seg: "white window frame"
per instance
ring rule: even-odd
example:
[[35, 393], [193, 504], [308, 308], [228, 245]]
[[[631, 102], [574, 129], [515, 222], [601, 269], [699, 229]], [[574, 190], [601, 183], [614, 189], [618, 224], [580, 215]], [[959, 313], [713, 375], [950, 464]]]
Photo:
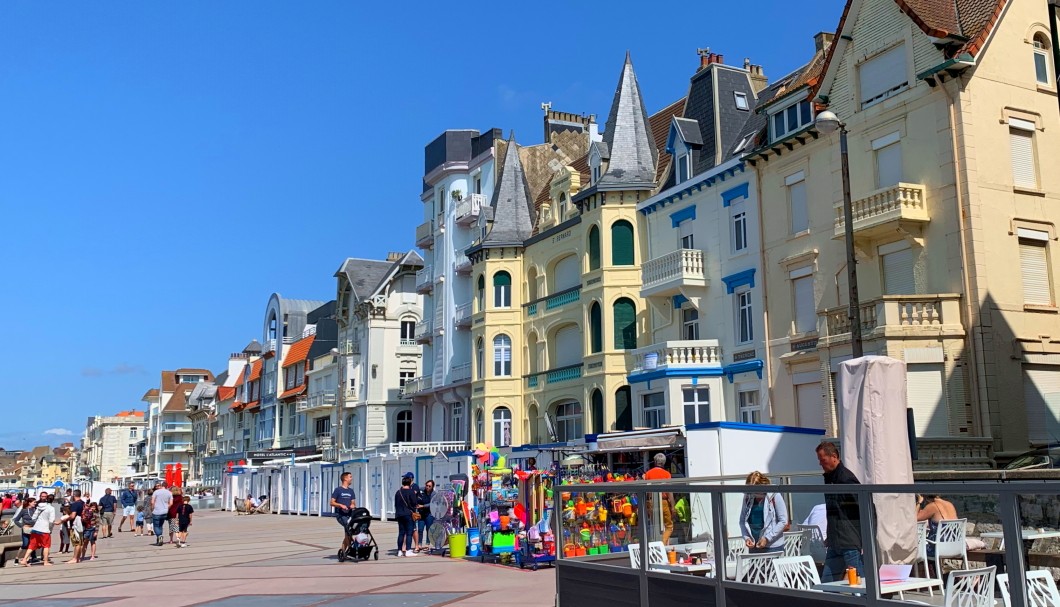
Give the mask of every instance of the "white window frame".
[[[413, 416], [411, 409], [403, 409], [395, 413], [395, 434], [394, 432], [395, 442], [412, 442]], [[405, 438], [402, 438], [403, 434]]]
[[734, 298], [735, 315], [734, 338], [735, 343], [742, 345], [754, 342], [754, 321], [753, 300], [752, 293], [749, 287], [744, 286], [736, 289], [733, 294]]
[[694, 243], [693, 220], [691, 219], [685, 219], [678, 224], [677, 228], [679, 240], [679, 248], [684, 249], [695, 249]]
[[555, 409], [556, 431], [558, 440], [562, 442], [570, 440], [575, 440], [584, 436], [583, 427], [583, 412], [581, 404], [575, 401], [557, 404]]
[[[1009, 116], [1008, 122], [1010, 137], [1010, 154], [1012, 166], [1013, 187], [1023, 189], [1036, 189], [1040, 187], [1040, 174], [1038, 167], [1036, 124], [1028, 120]], [[1031, 169], [1034, 173], [1032, 182], [1020, 181], [1017, 175], [1015, 149], [1012, 145], [1016, 137], [1026, 137], [1029, 142]]]
[[690, 161], [691, 157], [690, 153], [686, 152], [678, 155], [676, 162], [677, 167], [676, 169], [675, 182], [678, 184], [688, 181], [691, 177], [691, 165]]
[[[1020, 253], [1021, 294], [1025, 305], [1055, 307], [1055, 300], [1053, 286], [1049, 244], [1050, 238], [1049, 232], [1042, 230], [1036, 230], [1028, 228], [1017, 227], [1017, 235]], [[1022, 252], [1025, 247], [1041, 248], [1046, 268], [1044, 277], [1048, 283], [1046, 287], [1048, 291], [1048, 296], [1046, 300], [1027, 301], [1027, 282], [1026, 277], [1027, 273], [1022, 260]], [[1036, 277], [1040, 277], [1041, 272], [1035, 272]]]
[[[703, 423], [707, 423], [711, 421], [710, 410], [710, 389], [708, 385], [685, 385], [681, 387], [684, 424]], [[700, 391], [706, 391], [706, 401], [699, 400]], [[702, 407], [705, 407], [706, 419], [701, 419]], [[689, 415], [690, 407], [693, 414], [691, 420]], [[692, 399], [688, 400], [691, 394]]]
[[[873, 155], [876, 184], [877, 189], [894, 186], [902, 181], [902, 153], [900, 132], [897, 131], [871, 141]], [[885, 183], [882, 178], [880, 167], [881, 154], [887, 152], [893, 152], [897, 150], [899, 162], [898, 170], [899, 174], [897, 179], [892, 183]]]
[[[909, 46], [904, 40], [872, 56], [856, 65], [857, 73], [858, 97], [862, 108], [866, 108], [901, 93], [909, 88]], [[871, 64], [883, 61], [884, 57], [898, 51], [902, 51], [901, 81], [897, 81], [867, 98], [870, 93], [865, 93], [862, 78], [863, 70]]]
[[415, 370], [399, 370], [399, 388], [403, 388], [407, 383], [415, 378]]
[[462, 420], [463, 416], [464, 408], [462, 403], [451, 403], [449, 407], [449, 415], [450, 419], [449, 432], [449, 440], [454, 441], [458, 441], [463, 439], [463, 424]]
[[[908, 242], [904, 240], [900, 240], [880, 245], [878, 245], [877, 250], [879, 260], [880, 282], [880, 287], [883, 294], [888, 295], [916, 294], [919, 290], [917, 284], [915, 273], [916, 257], [916, 252]], [[910, 261], [910, 271], [912, 275], [913, 284], [911, 293], [890, 293], [887, 287], [888, 281], [888, 274], [886, 270], [886, 258], [891, 255], [900, 253], [909, 251]]]
[[[1033, 51], [1035, 78], [1038, 85], [1052, 88], [1056, 86], [1053, 79], [1053, 68], [1051, 64], [1051, 49], [1049, 45], [1048, 38], [1043, 33], [1040, 32], [1033, 34], [1031, 42]], [[1045, 80], [1038, 79], [1038, 61], [1041, 60], [1045, 73]], [[1039, 40], [1040, 36], [1045, 42], [1044, 46]]]
[[680, 308], [682, 325], [681, 328], [681, 335], [683, 340], [700, 340], [699, 311], [694, 307], [689, 306]]
[[506, 334], [496, 335], [493, 341], [494, 357], [494, 377], [511, 377], [512, 373], [512, 339]]
[[734, 100], [736, 109], [744, 111], [749, 111], [749, 103], [747, 94], [743, 92], [734, 91]]
[[[773, 142], [809, 126], [814, 123], [814, 108], [808, 99], [797, 100], [778, 109], [769, 115], [769, 127]], [[791, 116], [788, 110], [795, 107], [794, 123], [790, 120]], [[804, 108], [808, 110], [808, 117], [803, 113]], [[778, 126], [778, 121], [783, 123], [783, 129]]]
[[733, 201], [730, 205], [730, 235], [731, 251], [733, 255], [741, 254], [747, 251], [749, 247], [748, 232], [748, 217], [746, 207], [744, 204], [744, 198], [740, 198], [739, 202]]
[[738, 416], [740, 421], [744, 423], [761, 424], [763, 416], [763, 407], [760, 401], [758, 388], [746, 389], [741, 387], [737, 387], [737, 396]]
[[[650, 392], [642, 395], [641, 418], [642, 426], [655, 429], [663, 427], [667, 424], [666, 397], [664, 392]], [[649, 401], [651, 401], [651, 405], [649, 407]]]
[[813, 266], [803, 266], [805, 267], [796, 268], [789, 271], [789, 280], [791, 284], [792, 314], [792, 319], [791, 328], [792, 334], [803, 334], [817, 332], [815, 321], [812, 327], [799, 327], [800, 310], [799, 306], [800, 302], [798, 295], [798, 281], [809, 281], [810, 289], [810, 297], [809, 304], [813, 319], [816, 320], [816, 307], [814, 295], [814, 279]]
[[[493, 410], [492, 417], [493, 436], [492, 437], [494, 446], [501, 447], [506, 447], [511, 445], [512, 439], [512, 421], [513, 419], [511, 410], [505, 406], [498, 406]], [[505, 435], [505, 428], [507, 432]]]
[[[805, 232], [809, 229], [808, 202], [808, 193], [807, 184], [804, 171], [799, 171], [785, 177], [784, 183], [787, 202], [787, 208], [789, 216], [789, 234], [800, 234]], [[805, 225], [796, 225], [796, 210], [795, 206], [796, 200], [793, 195], [797, 186], [801, 187], [802, 197], [801, 203], [802, 207], [802, 215]]]

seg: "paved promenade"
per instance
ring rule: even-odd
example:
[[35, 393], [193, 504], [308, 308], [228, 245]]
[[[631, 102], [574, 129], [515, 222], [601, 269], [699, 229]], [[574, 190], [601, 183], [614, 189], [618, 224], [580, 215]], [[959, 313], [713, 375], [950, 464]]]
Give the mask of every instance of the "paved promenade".
[[236, 516], [230, 513], [197, 513], [187, 548], [153, 547], [151, 537], [136, 537], [127, 531], [99, 542], [99, 560], [65, 565], [66, 555], [54, 555], [55, 566], [7, 567], [0, 569], [0, 599], [6, 607], [84, 607], [98, 605], [112, 607], [176, 607], [192, 605], [214, 607], [390, 607], [478, 606], [545, 607], [554, 605], [555, 575], [549, 567], [533, 572], [516, 568], [428, 556], [398, 558], [392, 555], [397, 533], [395, 523], [374, 521], [371, 528], [382, 548], [379, 561], [339, 563], [335, 557], [342, 533], [334, 519], [280, 515]]

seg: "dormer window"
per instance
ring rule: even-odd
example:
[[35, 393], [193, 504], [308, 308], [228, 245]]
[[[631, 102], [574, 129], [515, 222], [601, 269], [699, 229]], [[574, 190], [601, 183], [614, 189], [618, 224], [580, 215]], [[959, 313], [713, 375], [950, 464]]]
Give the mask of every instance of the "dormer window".
[[600, 178], [600, 165], [596, 165], [592, 167], [592, 183], [595, 184]]
[[747, 94], [743, 92], [734, 92], [735, 105], [738, 110], [742, 110], [746, 111], [749, 110], [749, 104]]
[[677, 159], [677, 178], [676, 180], [678, 184], [685, 182], [691, 177], [691, 170], [690, 166], [691, 156], [688, 154], [681, 154]]
[[774, 113], [771, 120], [772, 137], [774, 141], [782, 138], [811, 124], [813, 120], [813, 114], [811, 104], [807, 99], [792, 104]]

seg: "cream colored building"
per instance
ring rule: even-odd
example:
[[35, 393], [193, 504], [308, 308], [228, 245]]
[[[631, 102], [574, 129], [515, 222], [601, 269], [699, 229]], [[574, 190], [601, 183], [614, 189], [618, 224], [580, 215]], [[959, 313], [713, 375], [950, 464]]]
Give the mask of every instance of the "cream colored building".
[[89, 418], [83, 437], [78, 466], [82, 474], [91, 479], [112, 482], [134, 473], [134, 463], [137, 457], [137, 445], [143, 439], [147, 424], [144, 411], [120, 411], [114, 416], [96, 416]]
[[[838, 134], [824, 135], [796, 109], [794, 126], [787, 108], [803, 104], [811, 115], [823, 105], [840, 117], [849, 133], [850, 181], [865, 353], [896, 357], [908, 363], [908, 393], [923, 465], [981, 465], [988, 462], [991, 448], [1003, 456], [1057, 436], [1060, 401], [1060, 322], [1055, 304], [1055, 225], [1060, 213], [1048, 204], [1060, 196], [1060, 178], [1045, 169], [1060, 150], [1060, 126], [1046, 2], [943, 3], [922, 15], [895, 0], [853, 0], [847, 4], [838, 33], [821, 66], [762, 110], [770, 119], [758, 148], [744, 158], [758, 170], [763, 221], [763, 256], [773, 417], [777, 424], [821, 425], [834, 436], [836, 425], [834, 378], [837, 364], [851, 356]], [[804, 211], [807, 216], [795, 226], [792, 217]]]

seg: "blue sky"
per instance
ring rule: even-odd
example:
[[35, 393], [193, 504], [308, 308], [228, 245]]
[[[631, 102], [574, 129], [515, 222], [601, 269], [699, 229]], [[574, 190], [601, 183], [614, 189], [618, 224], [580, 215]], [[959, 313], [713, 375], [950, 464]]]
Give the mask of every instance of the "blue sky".
[[843, 1], [817, 0], [792, 11], [788, 0], [760, 0], [751, 14], [744, 2], [708, 2], [674, 5], [619, 1], [562, 5], [480, 2], [392, 5], [387, 3], [228, 1], [64, 3], [9, 0], [0, 4], [0, 164], [0, 202], [6, 226], [0, 248], [5, 263], [0, 305], [14, 333], [0, 353], [5, 389], [0, 401], [6, 422], [0, 430], [0, 448], [23, 448], [78, 439], [88, 416], [143, 406], [139, 396], [159, 382], [159, 371], [183, 366], [222, 369], [228, 355], [259, 335], [269, 294], [326, 300], [334, 297], [334, 272], [344, 257], [383, 257], [387, 251], [412, 249], [414, 227], [423, 220], [420, 195], [424, 145], [446, 128], [513, 129], [520, 144], [541, 142], [541, 104], [605, 119], [626, 49], [630, 51], [650, 113], [681, 97], [698, 63], [697, 47], [709, 47], [735, 66], [748, 57], [776, 80], [812, 56], [814, 32], [836, 29]]

